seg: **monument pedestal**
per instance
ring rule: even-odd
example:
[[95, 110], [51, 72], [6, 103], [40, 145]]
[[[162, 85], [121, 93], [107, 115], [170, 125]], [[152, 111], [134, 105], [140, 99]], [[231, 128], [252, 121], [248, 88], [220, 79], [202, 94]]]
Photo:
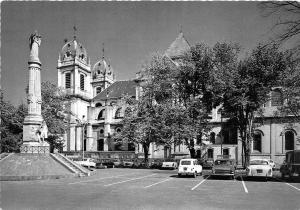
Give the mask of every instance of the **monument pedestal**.
[[50, 145], [46, 142], [24, 142], [21, 147], [20, 150], [21, 153], [50, 153]]
[[48, 142], [42, 142], [39, 133], [39, 131], [43, 121], [43, 119], [41, 115], [29, 115], [25, 117], [25, 118], [23, 126], [23, 143], [20, 149], [21, 154], [22, 153], [50, 153], [50, 146]]

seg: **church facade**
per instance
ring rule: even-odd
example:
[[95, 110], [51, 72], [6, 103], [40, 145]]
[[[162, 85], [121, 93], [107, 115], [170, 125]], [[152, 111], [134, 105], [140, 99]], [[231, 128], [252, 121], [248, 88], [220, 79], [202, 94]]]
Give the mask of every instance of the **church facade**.
[[[132, 143], [126, 143], [120, 144], [112, 141], [111, 136], [122, 130], [122, 119], [127, 106], [122, 99], [124, 95], [139, 100], [141, 89], [138, 79], [127, 80], [123, 81], [116, 81], [115, 77], [115, 73], [111, 65], [103, 55], [95, 64], [91, 65], [87, 51], [74, 35], [73, 41], [66, 41], [59, 55], [57, 68], [58, 70], [58, 86], [75, 98], [67, 106], [70, 111], [69, 120], [70, 128], [65, 136], [64, 152], [78, 152], [83, 151], [99, 153], [124, 151], [130, 151], [135, 154], [142, 154], [143, 150], [141, 145], [135, 145]], [[279, 89], [274, 89], [271, 93], [271, 97], [270, 101], [264, 105], [265, 113], [265, 117], [264, 124], [256, 128], [254, 138], [251, 147], [251, 158], [261, 157], [271, 159], [278, 163], [282, 163], [286, 151], [296, 149], [300, 149], [300, 143], [299, 139], [300, 131], [300, 123], [290, 123], [285, 119], [273, 116], [273, 112], [280, 103], [280, 93]], [[195, 148], [197, 156], [207, 159], [215, 159], [220, 155], [226, 155], [241, 162], [241, 143], [238, 136], [238, 131], [223, 119], [218, 108], [212, 110], [210, 123], [213, 127], [208, 140], [200, 143], [195, 142]], [[189, 151], [185, 145], [173, 145], [169, 147], [158, 146], [152, 143], [149, 149], [149, 158], [181, 158], [189, 155]], [[184, 36], [181, 31], [165, 52], [165, 56], [169, 58], [175, 65], [180, 65], [177, 61], [183, 53], [190, 49], [190, 45]]]

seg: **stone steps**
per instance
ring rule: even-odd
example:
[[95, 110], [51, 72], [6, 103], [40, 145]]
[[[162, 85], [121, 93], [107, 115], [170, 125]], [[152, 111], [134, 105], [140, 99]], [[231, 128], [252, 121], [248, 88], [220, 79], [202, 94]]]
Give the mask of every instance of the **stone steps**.
[[61, 154], [57, 153], [51, 153], [50, 155], [56, 160], [59, 162], [71, 171], [76, 174], [80, 177], [89, 176], [91, 175], [91, 171], [77, 164], [68, 158]]

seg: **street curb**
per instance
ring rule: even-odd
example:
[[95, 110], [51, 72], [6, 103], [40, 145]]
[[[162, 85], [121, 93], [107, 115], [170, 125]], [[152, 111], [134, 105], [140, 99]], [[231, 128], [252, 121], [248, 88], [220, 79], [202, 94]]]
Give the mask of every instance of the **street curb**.
[[0, 176], [0, 181], [24, 181], [37, 180], [41, 180], [54, 179], [67, 178], [76, 177], [76, 174], [68, 174], [64, 175], [50, 175], [34, 176]]

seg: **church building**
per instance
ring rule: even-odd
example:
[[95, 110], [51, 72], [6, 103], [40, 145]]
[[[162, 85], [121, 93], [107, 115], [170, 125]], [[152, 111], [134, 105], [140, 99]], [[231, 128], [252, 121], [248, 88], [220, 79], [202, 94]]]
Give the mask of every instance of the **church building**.
[[[122, 130], [122, 119], [127, 106], [122, 99], [125, 96], [138, 100], [141, 93], [141, 88], [138, 79], [120, 81], [116, 81], [115, 77], [115, 73], [111, 65], [103, 55], [95, 64], [91, 65], [86, 49], [74, 36], [73, 40], [65, 42], [59, 55], [57, 68], [58, 70], [58, 86], [75, 98], [67, 106], [71, 113], [69, 117], [70, 128], [65, 137], [65, 143], [64, 152], [78, 152], [85, 151], [92, 154], [96, 157], [104, 157], [99, 154], [110, 153], [121, 153], [126, 151], [130, 154], [143, 154], [142, 146], [131, 143], [119, 143], [113, 142], [111, 136]], [[271, 93], [271, 101], [264, 105], [265, 113], [265, 123], [259, 127], [255, 129], [254, 139], [251, 146], [252, 150], [251, 158], [265, 158], [272, 159], [278, 163], [282, 163], [286, 151], [296, 149], [300, 149], [300, 143], [299, 139], [300, 131], [300, 123], [290, 123], [286, 120], [275, 116], [272, 114], [281, 103], [280, 96], [280, 89], [274, 89]], [[213, 127], [210, 134], [209, 141], [200, 143], [195, 142], [195, 148], [197, 156], [202, 158], [215, 160], [221, 154], [237, 160], [237, 162], [241, 162], [241, 141], [239, 141], [238, 130], [226, 122], [226, 118], [223, 119], [218, 106], [218, 108], [212, 110], [210, 123]], [[149, 151], [149, 158], [181, 158], [189, 155], [189, 151], [185, 145], [173, 145], [170, 147], [164, 147], [151, 144]], [[182, 31], [181, 31], [165, 52], [165, 56], [171, 60], [176, 66], [180, 65], [179, 61], [182, 55], [191, 48]], [[105, 157], [112, 157], [109, 154]]]

